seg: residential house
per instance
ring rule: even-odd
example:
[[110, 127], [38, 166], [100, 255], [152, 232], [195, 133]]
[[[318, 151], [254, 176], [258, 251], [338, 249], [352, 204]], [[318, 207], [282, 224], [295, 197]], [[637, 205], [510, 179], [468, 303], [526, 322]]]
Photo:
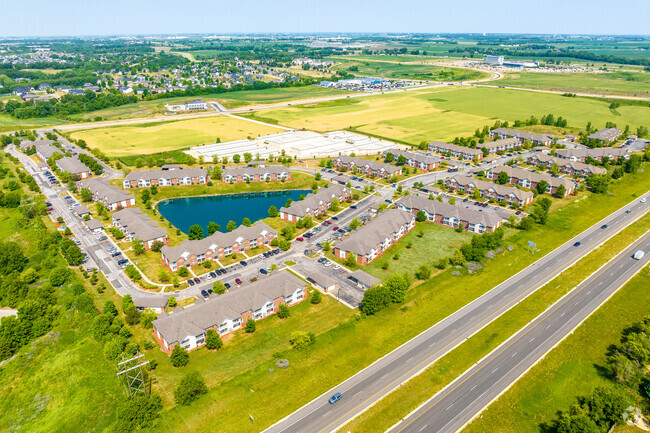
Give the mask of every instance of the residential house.
[[75, 156], [71, 157], [64, 157], [57, 160], [55, 164], [61, 171], [70, 173], [74, 178], [81, 179], [86, 179], [90, 177], [90, 169]]
[[565, 188], [565, 197], [573, 193], [575, 186], [575, 182], [566, 178], [552, 175], [545, 173], [539, 173], [533, 170], [529, 170], [518, 167], [504, 165], [489, 169], [486, 173], [486, 177], [491, 180], [496, 182], [498, 177], [501, 172], [505, 172], [508, 176], [507, 184], [517, 185], [529, 189], [536, 189], [539, 182], [546, 181], [548, 185], [546, 189], [546, 193], [555, 194], [558, 187], [562, 184]]
[[342, 202], [349, 199], [351, 194], [350, 189], [342, 185], [334, 184], [330, 184], [328, 187], [319, 189], [316, 193], [309, 194], [302, 200], [294, 201], [287, 207], [280, 208], [279, 213], [280, 219], [290, 222], [295, 222], [299, 219], [309, 216], [313, 218], [317, 216], [325, 214], [335, 198], [340, 202]]
[[75, 206], [72, 210], [73, 213], [80, 218], [82, 218], [87, 215], [91, 216], [91, 213], [88, 207], [84, 205]]
[[15, 86], [13, 90], [13, 94], [17, 96], [21, 96], [34, 91], [34, 88], [30, 86]]
[[378, 216], [367, 221], [365, 225], [352, 232], [349, 236], [336, 244], [334, 250], [334, 256], [341, 259], [347, 259], [349, 253], [355, 254], [357, 263], [363, 265], [370, 263], [378, 257], [415, 227], [415, 217], [413, 214], [396, 209], [388, 209], [378, 215]]
[[554, 138], [552, 135], [546, 134], [537, 134], [504, 128], [497, 128], [490, 131], [489, 134], [490, 137], [494, 137], [507, 138], [511, 137], [517, 139], [523, 144], [526, 140], [530, 140], [534, 145], [540, 145], [549, 146], [552, 142]]
[[481, 150], [453, 144], [436, 141], [433, 142], [428, 144], [428, 150], [442, 155], [447, 155], [457, 159], [465, 160], [482, 159], [484, 154]]
[[481, 211], [468, 208], [461, 205], [455, 205], [414, 195], [401, 197], [396, 203], [396, 208], [416, 215], [420, 210], [425, 213], [427, 221], [433, 222], [455, 228], [461, 227], [466, 231], [480, 234], [484, 232], [492, 232], [502, 225], [502, 217], [498, 215], [495, 211], [488, 209]]
[[587, 139], [593, 140], [597, 140], [604, 143], [608, 143], [616, 140], [621, 136], [622, 132], [619, 128], [604, 128], [587, 136]]
[[453, 191], [460, 191], [471, 195], [477, 187], [482, 198], [493, 199], [498, 202], [505, 201], [510, 205], [515, 204], [521, 208], [533, 202], [534, 196], [532, 192], [528, 191], [524, 191], [517, 188], [493, 183], [462, 175], [449, 177], [445, 181], [445, 185]]
[[112, 220], [113, 226], [117, 228], [124, 234], [127, 241], [138, 239], [142, 241], [144, 246], [145, 250], [150, 250], [155, 242], [159, 241], [168, 244], [169, 240], [165, 229], [160, 227], [138, 208], [129, 208], [117, 211], [112, 216]]
[[282, 303], [291, 307], [307, 298], [307, 284], [301, 279], [286, 271], [278, 271], [262, 279], [199, 304], [186, 309], [177, 306], [172, 313], [161, 313], [153, 323], [153, 335], [159, 343], [161, 350], [170, 355], [175, 345], [179, 345], [189, 351], [204, 345], [207, 331], [212, 329], [222, 336], [243, 328], [249, 319], [260, 320], [276, 313]]
[[389, 164], [345, 155], [342, 155], [332, 160], [334, 166], [338, 169], [346, 169], [352, 172], [358, 169], [361, 173], [365, 175], [383, 178], [388, 178], [394, 175], [400, 176], [402, 173], [401, 167], [397, 167]]
[[230, 232], [217, 232], [203, 239], [197, 240], [186, 240], [176, 247], [164, 246], [161, 251], [163, 264], [173, 271], [177, 271], [181, 266], [190, 267], [195, 266], [207, 260], [214, 261], [232, 254], [251, 250], [252, 248], [270, 245], [271, 241], [277, 237], [277, 232], [263, 222], [259, 221], [249, 227], [243, 225]]
[[111, 211], [114, 211], [136, 205], [135, 197], [132, 195], [125, 192], [110, 184], [104, 178], [93, 178], [82, 181], [78, 183], [78, 188], [87, 188], [91, 191], [93, 200], [101, 202]]
[[133, 171], [126, 175], [123, 181], [123, 188], [136, 188], [149, 187], [153, 185], [162, 187], [165, 186], [190, 185], [206, 184], [210, 179], [205, 169], [201, 168], [180, 168], [180, 166], [166, 169], [164, 165], [161, 169]]
[[224, 170], [223, 169], [221, 181], [225, 183], [257, 182], [266, 181], [283, 181], [292, 179], [292, 175], [291, 170], [287, 167], [279, 165], [266, 165], [268, 166], [248, 167], [229, 167]]
[[405, 161], [404, 165], [411, 167], [418, 168], [427, 171], [434, 170], [438, 168], [440, 162], [439, 158], [431, 156], [421, 152], [413, 152], [405, 151], [395, 148], [383, 151], [383, 158], [385, 158], [388, 153], [392, 154], [395, 163], [401, 155], [404, 157]]

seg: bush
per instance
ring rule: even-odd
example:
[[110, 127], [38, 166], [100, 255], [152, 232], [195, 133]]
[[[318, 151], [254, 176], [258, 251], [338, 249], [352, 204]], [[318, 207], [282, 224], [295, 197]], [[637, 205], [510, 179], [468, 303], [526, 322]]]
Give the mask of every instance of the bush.
[[300, 351], [304, 351], [308, 349], [312, 345], [315, 343], [315, 335], [310, 332], [299, 331], [295, 331], [291, 333], [289, 341], [293, 348]]
[[189, 359], [189, 355], [186, 349], [178, 344], [176, 344], [173, 349], [170, 358], [171, 362], [174, 367], [179, 367], [188, 365]]
[[175, 307], [177, 306], [177, 302], [175, 297], [174, 296], [170, 296], [168, 299], [168, 306], [171, 307]]
[[220, 337], [216, 331], [212, 329], [211, 329], [207, 331], [206, 336], [206, 348], [212, 350], [217, 350], [221, 348], [223, 344], [223, 343]]
[[422, 264], [419, 268], [417, 272], [417, 277], [422, 280], [426, 280], [430, 278], [431, 274], [431, 270], [426, 264]]
[[322, 296], [321, 292], [317, 289], [315, 289], [312, 294], [311, 299], [311, 303], [314, 304], [319, 304], [321, 301], [322, 303]]
[[179, 268], [178, 275], [182, 277], [187, 277], [189, 274], [189, 270], [184, 266], [183, 266]]
[[278, 309], [277, 316], [282, 319], [287, 318], [290, 316], [290, 310], [288, 306], [284, 303], [283, 303], [279, 305]]
[[246, 333], [254, 333], [256, 329], [256, 322], [252, 319], [248, 319], [246, 323], [245, 328]]
[[193, 371], [186, 374], [181, 380], [174, 392], [174, 396], [176, 404], [183, 405], [188, 405], [197, 399], [199, 396], [208, 392], [207, 387], [203, 378], [197, 371]]

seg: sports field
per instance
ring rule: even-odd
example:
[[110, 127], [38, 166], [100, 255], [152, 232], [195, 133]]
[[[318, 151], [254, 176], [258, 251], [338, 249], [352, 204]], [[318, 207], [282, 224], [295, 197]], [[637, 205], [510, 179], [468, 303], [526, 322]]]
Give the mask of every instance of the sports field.
[[608, 120], [623, 127], [628, 123], [633, 129], [640, 125], [650, 125], [650, 108], [643, 106], [621, 106], [616, 111], [621, 115], [615, 115], [609, 108], [609, 102], [586, 98], [569, 98], [558, 95], [504, 89], [461, 86], [449, 86], [433, 89], [396, 93], [360, 98], [355, 98], [277, 109], [262, 110], [248, 116], [298, 129], [304, 128], [323, 132], [353, 127], [362, 132], [413, 144], [423, 141], [448, 140], [461, 135], [471, 135], [477, 127], [493, 124], [496, 119], [512, 121], [519, 119], [526, 119], [533, 115], [539, 117], [549, 113], [566, 118], [572, 127], [584, 128], [590, 120], [597, 128], [603, 128]]
[[571, 92], [585, 92], [603, 94], [616, 94], [638, 96], [645, 96], [650, 95], [650, 73], [621, 72], [599, 73], [529, 73], [510, 73], [505, 79], [498, 81], [499, 85]]
[[76, 139], [84, 139], [92, 148], [98, 148], [109, 156], [121, 156], [147, 154], [188, 148], [195, 145], [215, 143], [218, 137], [222, 142], [256, 136], [281, 132], [279, 129], [227, 116], [212, 116], [193, 119], [165, 122], [160, 122], [131, 126], [118, 126], [73, 132], [72, 136]]

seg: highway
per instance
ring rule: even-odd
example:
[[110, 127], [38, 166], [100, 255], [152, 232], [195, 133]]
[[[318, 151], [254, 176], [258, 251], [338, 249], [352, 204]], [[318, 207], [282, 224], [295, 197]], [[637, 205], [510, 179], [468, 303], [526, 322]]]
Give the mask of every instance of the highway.
[[[397, 432], [455, 432], [461, 429], [501, 394], [505, 391], [567, 336], [633, 276], [647, 265], [650, 257], [650, 232], [645, 235], [552, 306], [528, 325], [462, 375], [448, 387], [439, 393], [392, 429]], [[647, 254], [640, 260], [635, 260], [632, 256], [636, 250], [643, 250]]]
[[[329, 390], [265, 430], [271, 433], [318, 433], [334, 431], [439, 359], [538, 289], [625, 227], [648, 212], [649, 204], [640, 202], [639, 197], [547, 254], [529, 266], [475, 300], [471, 302], [340, 384]], [[339, 391], [344, 397], [334, 405], [328, 404], [328, 397]], [[643, 197], [650, 198], [647, 192]]]

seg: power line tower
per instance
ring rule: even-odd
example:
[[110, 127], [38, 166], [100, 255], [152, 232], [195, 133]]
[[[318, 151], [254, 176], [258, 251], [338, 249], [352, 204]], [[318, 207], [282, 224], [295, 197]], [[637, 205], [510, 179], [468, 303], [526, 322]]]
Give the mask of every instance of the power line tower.
[[143, 361], [144, 354], [138, 354], [130, 359], [123, 359], [118, 365], [120, 371], [117, 374], [118, 377], [124, 378], [129, 392], [130, 399], [141, 393], [146, 396], [148, 395], [148, 391], [144, 381], [144, 374], [143, 367], [149, 364], [149, 361]]

